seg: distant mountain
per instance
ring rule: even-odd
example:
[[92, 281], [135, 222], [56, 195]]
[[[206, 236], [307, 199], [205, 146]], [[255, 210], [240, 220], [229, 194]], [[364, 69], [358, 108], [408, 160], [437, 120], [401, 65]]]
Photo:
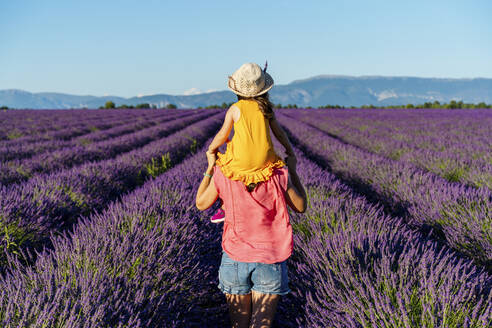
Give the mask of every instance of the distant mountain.
[[274, 102], [284, 104], [293, 103], [315, 107], [328, 104], [334, 105], [357, 106], [367, 104], [380, 105], [419, 104], [431, 101], [448, 102], [452, 100], [474, 103], [482, 102], [492, 103], [492, 79], [477, 78], [473, 79], [455, 79], [433, 78], [365, 76], [359, 77], [328, 75], [321, 75], [307, 79], [294, 81], [286, 85], [278, 86], [272, 94]]
[[[446, 102], [453, 100], [461, 100], [466, 103], [492, 103], [492, 79], [483, 78], [463, 79], [438, 78], [400, 77], [368, 76], [354, 77], [355, 76], [321, 75], [302, 80], [297, 80], [285, 85], [276, 85], [270, 92], [272, 101], [277, 104], [296, 104], [300, 106], [310, 106], [315, 107], [326, 104], [347, 106], [377, 105], [420, 104], [433, 101]], [[57, 93], [32, 93], [20, 90], [11, 89], [9, 90], [0, 90], [0, 106], [7, 106], [11, 108], [55, 109], [72, 108], [97, 108], [104, 105], [106, 101], [111, 100], [117, 105], [125, 104], [134, 105], [141, 103], [148, 103], [162, 107], [170, 103], [176, 104], [180, 108], [191, 108], [232, 102], [237, 99], [231, 91], [221, 91], [192, 95], [173, 95], [159, 94], [147, 96], [127, 98], [112, 96], [97, 97], [93, 96], [81, 96]]]

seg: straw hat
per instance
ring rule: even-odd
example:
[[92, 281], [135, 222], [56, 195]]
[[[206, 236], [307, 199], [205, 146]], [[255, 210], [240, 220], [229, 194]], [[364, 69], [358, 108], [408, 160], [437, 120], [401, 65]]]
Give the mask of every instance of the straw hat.
[[228, 88], [236, 94], [245, 97], [253, 97], [261, 95], [269, 91], [273, 86], [274, 82], [272, 77], [266, 72], [267, 62], [263, 71], [257, 63], [245, 63], [229, 77], [228, 84]]

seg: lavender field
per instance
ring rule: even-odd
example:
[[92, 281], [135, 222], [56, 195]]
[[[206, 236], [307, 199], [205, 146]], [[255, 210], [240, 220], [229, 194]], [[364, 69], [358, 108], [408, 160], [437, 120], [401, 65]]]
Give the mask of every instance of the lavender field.
[[[195, 207], [194, 196], [206, 167], [205, 148], [219, 128], [226, 112], [222, 110], [31, 110], [0, 112], [0, 327], [229, 327], [229, 318], [225, 299], [217, 287], [221, 247], [222, 225], [208, 222], [213, 209], [200, 213]], [[298, 157], [298, 173], [308, 192], [309, 206], [305, 214], [290, 213], [294, 234], [294, 253], [288, 261], [291, 293], [280, 301], [274, 327], [492, 327], [492, 110], [347, 110], [277, 109], [277, 118], [287, 133]], [[276, 142], [275, 149], [282, 155], [282, 147]]]

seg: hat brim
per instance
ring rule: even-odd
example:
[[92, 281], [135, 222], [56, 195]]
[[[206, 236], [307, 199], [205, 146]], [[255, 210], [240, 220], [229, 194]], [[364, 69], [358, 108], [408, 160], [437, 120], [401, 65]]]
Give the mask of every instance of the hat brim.
[[254, 94], [245, 94], [235, 89], [231, 86], [231, 81], [229, 78], [228, 84], [228, 88], [233, 92], [238, 95], [249, 98], [255, 97], [264, 94], [270, 90], [273, 87], [274, 83], [273, 79], [269, 73], [265, 72], [264, 71], [265, 79], [265, 84], [262, 90]]

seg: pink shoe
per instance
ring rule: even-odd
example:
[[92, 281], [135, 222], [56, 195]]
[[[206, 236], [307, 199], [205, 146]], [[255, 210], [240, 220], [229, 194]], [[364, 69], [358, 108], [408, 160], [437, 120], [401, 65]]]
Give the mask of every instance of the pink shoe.
[[224, 221], [225, 219], [225, 214], [224, 210], [221, 209], [223, 208], [219, 208], [215, 214], [211, 217], [210, 221], [213, 223], [219, 223]]

